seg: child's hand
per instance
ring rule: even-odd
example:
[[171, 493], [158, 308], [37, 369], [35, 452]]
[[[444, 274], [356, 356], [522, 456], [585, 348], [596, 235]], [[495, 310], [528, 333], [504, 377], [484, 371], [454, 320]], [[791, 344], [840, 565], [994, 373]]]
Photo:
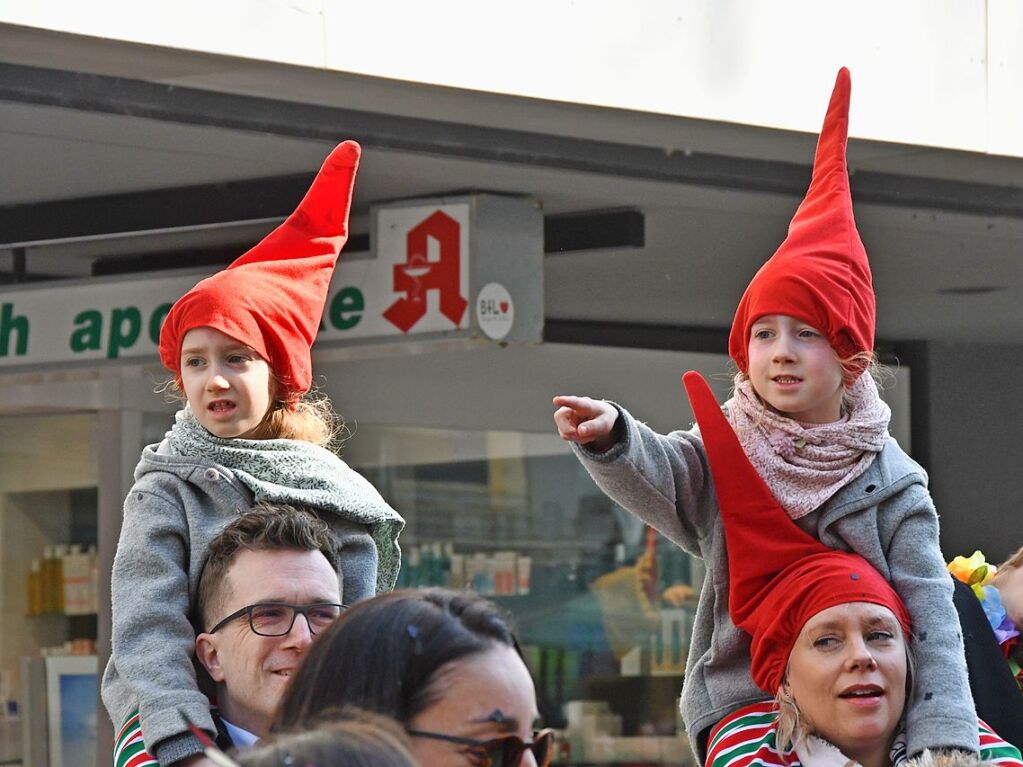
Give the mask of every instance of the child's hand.
[[588, 446], [592, 450], [603, 452], [610, 448], [616, 440], [614, 429], [618, 414], [616, 408], [606, 402], [585, 397], [567, 396], [555, 396], [553, 402], [558, 408], [554, 414], [554, 420], [561, 438], [565, 440]]

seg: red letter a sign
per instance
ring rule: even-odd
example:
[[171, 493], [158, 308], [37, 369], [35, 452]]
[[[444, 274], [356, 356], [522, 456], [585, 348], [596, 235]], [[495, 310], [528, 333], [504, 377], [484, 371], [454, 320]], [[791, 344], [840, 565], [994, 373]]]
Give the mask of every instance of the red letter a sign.
[[[393, 288], [396, 293], [403, 293], [405, 297], [396, 301], [383, 313], [384, 317], [403, 332], [407, 333], [427, 312], [427, 293], [433, 289], [439, 292], [440, 313], [458, 326], [469, 303], [461, 294], [460, 275], [460, 226], [458, 221], [438, 210], [407, 232], [406, 262], [393, 266]], [[428, 261], [427, 241], [432, 236], [439, 244], [440, 257], [438, 261]]]

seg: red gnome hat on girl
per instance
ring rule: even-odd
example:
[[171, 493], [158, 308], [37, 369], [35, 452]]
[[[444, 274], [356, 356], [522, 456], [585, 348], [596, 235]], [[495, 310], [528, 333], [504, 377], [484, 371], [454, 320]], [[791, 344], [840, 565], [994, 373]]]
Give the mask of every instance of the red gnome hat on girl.
[[781, 686], [792, 648], [806, 620], [824, 609], [849, 602], [867, 602], [890, 608], [908, 637], [911, 622], [903, 602], [883, 577], [860, 555], [830, 549], [800, 529], [782, 508], [750, 462], [705, 380], [697, 372], [689, 371], [682, 378], [704, 442], [725, 533], [729, 578], [729, 612], [735, 625], [751, 635], [751, 671], [754, 682], [763, 690], [774, 695]]
[[[762, 317], [778, 314], [791, 316], [808, 323], [822, 332], [841, 359], [848, 359], [859, 353], [873, 351], [875, 324], [875, 304], [870, 267], [854, 221], [846, 155], [851, 84], [848, 68], [839, 71], [817, 146], [811, 183], [803, 201], [791, 221], [786, 239], [752, 279], [738, 305], [729, 337], [729, 354], [743, 373], [748, 371], [747, 352], [752, 324]], [[864, 363], [852, 366], [860, 373], [865, 367]]]
[[340, 251], [347, 239], [350, 206], [361, 149], [355, 141], [344, 141], [329, 154], [297, 209], [265, 238], [222, 271], [199, 282], [173, 305], [162, 327], [159, 346], [161, 361], [180, 378], [181, 343], [188, 330], [204, 326], [213, 328], [252, 348], [269, 364], [279, 387], [277, 399], [292, 400], [308, 391], [312, 382], [310, 350], [320, 324], [329, 283]]

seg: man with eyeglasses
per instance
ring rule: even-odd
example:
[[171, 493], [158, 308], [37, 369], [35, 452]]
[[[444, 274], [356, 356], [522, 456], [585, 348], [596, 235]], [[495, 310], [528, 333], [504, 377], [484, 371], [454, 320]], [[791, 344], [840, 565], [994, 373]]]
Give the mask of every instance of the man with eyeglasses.
[[[222, 745], [244, 749], [269, 734], [270, 722], [287, 682], [313, 642], [340, 614], [342, 603], [335, 538], [325, 524], [307, 512], [284, 506], [264, 506], [240, 516], [213, 540], [200, 582], [196, 620], [206, 629], [196, 637], [196, 657], [215, 684], [218, 725], [223, 725], [217, 741]], [[179, 764], [203, 763], [200, 756]]]

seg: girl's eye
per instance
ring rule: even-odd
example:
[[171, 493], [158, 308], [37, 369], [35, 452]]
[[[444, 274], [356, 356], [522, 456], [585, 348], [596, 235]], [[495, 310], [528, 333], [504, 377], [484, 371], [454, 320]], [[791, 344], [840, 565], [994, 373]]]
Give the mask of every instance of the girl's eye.
[[228, 357], [228, 361], [232, 364], [242, 364], [246, 362], [250, 359], [248, 355], [240, 354], [233, 354]]
[[821, 649], [829, 649], [833, 647], [838, 643], [838, 639], [833, 636], [822, 636], [813, 641], [813, 647]]
[[867, 637], [867, 641], [880, 642], [886, 642], [894, 639], [894, 635], [888, 631], [879, 630], [868, 633]]
[[761, 329], [757, 330], [754, 330], [752, 334], [753, 338], [762, 340], [770, 337], [770, 331], [766, 329]]
[[202, 364], [202, 359], [197, 357], [191, 357], [186, 359], [185, 365], [189, 367], [194, 367], [198, 366]]
[[807, 338], [812, 338], [821, 337], [821, 334], [815, 330], [811, 329], [804, 329], [800, 331], [800, 336]]

